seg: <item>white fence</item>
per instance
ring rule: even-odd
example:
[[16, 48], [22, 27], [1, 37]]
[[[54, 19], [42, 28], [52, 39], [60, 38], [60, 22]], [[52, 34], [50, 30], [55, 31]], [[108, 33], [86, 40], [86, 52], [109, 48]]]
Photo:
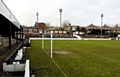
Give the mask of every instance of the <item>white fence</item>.
[[[111, 40], [111, 38], [84, 38], [80, 39], [76, 38], [53, 38], [53, 40]], [[42, 38], [29, 38], [29, 44], [31, 40], [42, 40]], [[52, 38], [44, 38], [44, 40], [50, 40]]]
[[0, 37], [0, 45], [4, 43], [5, 45], [5, 37]]
[[[74, 38], [52, 38], [54, 40], [78, 40], [80, 39]], [[31, 40], [42, 40], [42, 38], [29, 38], [29, 44]], [[44, 38], [44, 40], [50, 40], [51, 38]]]

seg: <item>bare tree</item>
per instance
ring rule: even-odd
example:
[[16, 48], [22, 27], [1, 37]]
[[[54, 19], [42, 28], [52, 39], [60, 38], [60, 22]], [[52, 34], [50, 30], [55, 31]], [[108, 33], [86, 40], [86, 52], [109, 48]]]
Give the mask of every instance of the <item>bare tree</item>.
[[66, 21], [63, 21], [63, 28], [66, 29], [71, 26], [70, 22], [68, 20], [64, 20]]
[[49, 22], [47, 24], [46, 22], [46, 26], [45, 29], [49, 28], [51, 25]]

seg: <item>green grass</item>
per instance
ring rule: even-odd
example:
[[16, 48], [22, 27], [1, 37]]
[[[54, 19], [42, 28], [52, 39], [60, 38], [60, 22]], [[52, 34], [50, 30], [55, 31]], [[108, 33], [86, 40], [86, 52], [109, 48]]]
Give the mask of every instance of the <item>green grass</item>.
[[55, 76], [59, 77], [57, 76], [63, 77], [63, 75], [51, 60], [47, 54], [42, 50], [40, 45], [41, 45], [40, 41], [35, 41], [33, 42], [32, 40], [31, 47], [31, 48], [26, 49], [25, 56], [28, 56], [26, 57], [30, 59], [30, 68], [33, 74], [37, 75], [35, 76], [41, 76], [39, 77], [46, 76]]
[[[53, 54], [53, 58], [55, 61], [62, 69], [67, 75], [69, 77], [119, 77], [120, 75], [120, 41], [54, 41], [53, 44], [53, 51], [60, 51], [73, 52], [70, 54]], [[38, 76], [57, 76], [64, 77], [60, 70], [59, 70], [51, 60], [47, 54], [45, 53], [50, 51], [50, 41], [45, 41], [45, 52], [42, 49], [41, 48], [41, 41], [31, 41], [31, 48], [26, 50], [26, 53], [30, 59], [31, 63], [31, 69], [34, 69], [35, 71], [34, 73]]]

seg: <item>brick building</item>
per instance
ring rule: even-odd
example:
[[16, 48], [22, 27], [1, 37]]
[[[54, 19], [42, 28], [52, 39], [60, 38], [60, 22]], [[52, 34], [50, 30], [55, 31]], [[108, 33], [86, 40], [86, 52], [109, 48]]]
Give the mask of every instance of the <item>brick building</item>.
[[120, 27], [117, 25], [115, 26], [111, 29], [113, 33], [117, 33], [120, 34]]
[[[86, 29], [86, 35], [91, 35], [91, 37], [99, 37], [97, 36], [101, 37], [109, 37], [110, 32], [111, 34], [112, 28], [106, 25], [106, 24], [101, 27], [93, 25], [94, 24], [91, 24], [87, 26]], [[102, 32], [102, 36], [101, 35]]]
[[100, 29], [100, 27], [98, 26], [93, 25], [95, 24], [91, 24], [87, 26], [86, 29], [86, 30], [93, 29]]
[[42, 33], [44, 33], [46, 25], [45, 23], [40, 23], [36, 22], [34, 26], [27, 27], [23, 27], [23, 30], [25, 37], [37, 37], [42, 35]]

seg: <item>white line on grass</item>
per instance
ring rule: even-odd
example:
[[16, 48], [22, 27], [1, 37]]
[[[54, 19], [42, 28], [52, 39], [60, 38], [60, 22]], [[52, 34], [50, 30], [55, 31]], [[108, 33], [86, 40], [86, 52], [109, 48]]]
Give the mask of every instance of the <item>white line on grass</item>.
[[66, 74], [60, 67], [54, 60], [55, 59], [51, 59], [53, 62], [63, 74], [65, 77], [68, 77]]
[[[62, 73], [65, 77], [69, 77], [67, 75], [60, 67], [54, 60], [55, 59], [51, 59], [52, 61]], [[48, 53], [44, 50], [43, 51], [50, 57]]]
[[115, 62], [120, 63], [119, 61], [112, 59], [102, 56], [92, 53], [90, 53], [86, 51], [83, 52], [90, 54], [91, 55], [92, 55], [103, 58], [108, 60], [111, 61]]

